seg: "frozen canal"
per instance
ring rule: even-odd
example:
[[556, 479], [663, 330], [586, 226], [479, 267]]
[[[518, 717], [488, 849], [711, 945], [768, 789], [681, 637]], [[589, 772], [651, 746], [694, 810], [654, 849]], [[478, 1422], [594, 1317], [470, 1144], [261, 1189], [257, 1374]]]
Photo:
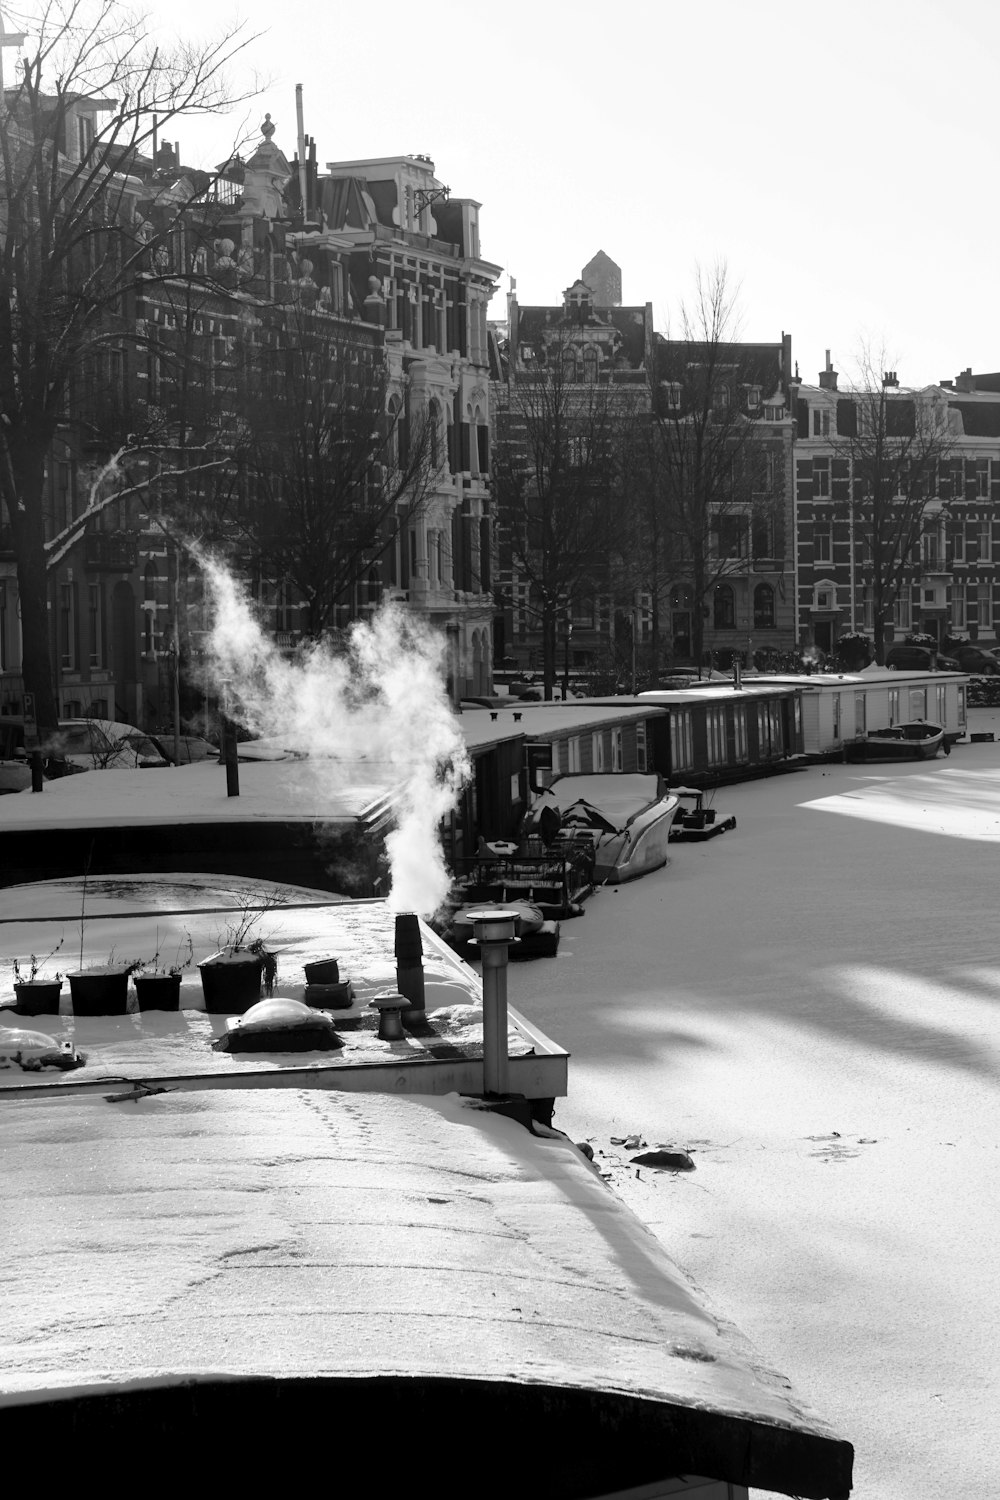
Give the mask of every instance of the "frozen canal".
[[[911, 765], [820, 767], [719, 791], [714, 805], [737, 815], [738, 829], [706, 843], [675, 846], [670, 867], [621, 890], [605, 889], [589, 902], [584, 918], [565, 924], [559, 958], [514, 968], [510, 1000], [572, 1052], [569, 1099], [558, 1104], [555, 1125], [595, 1148], [597, 1162], [711, 1300], [856, 1448], [855, 1493], [861, 1500], [931, 1500], [1000, 1495], [996, 1437], [1000, 1279], [1000, 712], [980, 709], [970, 728], [996, 730], [998, 744], [960, 744], [949, 759]], [[629, 1151], [611, 1140], [636, 1132], [647, 1142], [689, 1146], [697, 1170], [671, 1176], [628, 1166]]]

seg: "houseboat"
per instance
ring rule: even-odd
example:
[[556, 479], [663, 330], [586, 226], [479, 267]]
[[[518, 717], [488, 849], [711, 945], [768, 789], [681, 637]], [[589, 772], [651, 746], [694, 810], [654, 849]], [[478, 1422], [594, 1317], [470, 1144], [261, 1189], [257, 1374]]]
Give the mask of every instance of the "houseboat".
[[946, 744], [951, 745], [967, 733], [967, 674], [921, 671], [896, 671], [874, 665], [858, 673], [819, 673], [802, 676], [753, 677], [752, 684], [793, 685], [800, 695], [803, 747], [808, 756], [842, 755], [849, 746], [866, 739], [870, 730], [921, 720], [942, 726]]

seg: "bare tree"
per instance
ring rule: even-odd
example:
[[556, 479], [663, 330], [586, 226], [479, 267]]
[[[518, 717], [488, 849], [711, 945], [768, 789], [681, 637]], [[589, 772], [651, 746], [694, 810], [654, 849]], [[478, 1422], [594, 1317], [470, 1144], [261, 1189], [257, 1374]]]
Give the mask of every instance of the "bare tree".
[[[395, 580], [397, 540], [422, 507], [445, 462], [445, 431], [439, 414], [411, 413], [406, 384], [392, 384], [381, 341], [370, 331], [351, 326], [348, 322], [288, 306], [271, 309], [275, 329], [260, 327], [237, 354], [236, 398], [241, 434], [234, 453], [239, 497], [233, 512], [235, 534], [249, 546], [254, 570], [267, 581], [290, 584], [307, 608], [307, 633], [316, 638], [337, 624], [342, 608], [352, 612], [355, 584], [377, 574], [376, 593]], [[401, 567], [408, 566], [408, 549], [402, 547]]]
[[703, 658], [705, 622], [716, 586], [726, 578], [746, 573], [754, 523], [761, 508], [770, 506], [758, 420], [763, 411], [762, 402], [780, 380], [781, 372], [774, 346], [739, 343], [737, 293], [731, 288], [726, 266], [720, 263], [710, 272], [697, 270], [693, 301], [681, 308], [680, 339], [657, 339], [653, 353], [653, 421], [644, 442], [635, 488], [638, 512], [643, 516], [641, 556], [645, 559], [645, 586], [653, 597], [652, 651], [658, 665], [664, 588], [680, 579], [689, 591], [692, 617], [691, 654], [697, 663]]
[[635, 417], [635, 398], [630, 388], [567, 381], [559, 348], [550, 349], [544, 369], [511, 375], [497, 397], [497, 436], [490, 473], [498, 512], [501, 566], [517, 586], [526, 589], [525, 608], [541, 630], [544, 699], [551, 700], [557, 675], [557, 644], [560, 623], [568, 620], [574, 599], [609, 587], [611, 564], [622, 548], [621, 505], [626, 435]]
[[901, 392], [894, 373], [885, 370], [885, 356], [862, 346], [855, 388], [837, 401], [837, 438], [833, 440], [833, 497], [842, 497], [851, 517], [853, 546], [861, 552], [865, 578], [871, 590], [876, 662], [884, 665], [886, 633], [903, 585], [909, 583], [919, 565], [919, 548], [929, 507], [940, 502], [949, 480], [940, 470], [954, 449], [947, 394], [938, 387]]
[[[47, 573], [53, 553], [45, 468], [56, 441], [95, 419], [76, 408], [81, 391], [98, 397], [123, 350], [143, 341], [131, 311], [133, 295], [145, 278], [157, 275], [161, 259], [174, 257], [179, 232], [201, 214], [213, 196], [216, 179], [208, 174], [186, 196], [154, 202], [143, 186], [157, 132], [183, 116], [223, 111], [251, 93], [230, 91], [225, 70], [253, 39], [237, 28], [204, 45], [181, 42], [168, 52], [146, 40], [146, 23], [115, 0], [51, 0], [27, 25], [27, 46], [16, 81], [0, 93], [0, 482], [16, 562], [21, 616], [25, 689], [34, 694], [40, 727], [54, 727], [56, 711], [47, 610]], [[105, 438], [119, 461], [142, 446], [143, 432], [130, 429]], [[111, 470], [89, 496], [87, 521], [116, 496]]]

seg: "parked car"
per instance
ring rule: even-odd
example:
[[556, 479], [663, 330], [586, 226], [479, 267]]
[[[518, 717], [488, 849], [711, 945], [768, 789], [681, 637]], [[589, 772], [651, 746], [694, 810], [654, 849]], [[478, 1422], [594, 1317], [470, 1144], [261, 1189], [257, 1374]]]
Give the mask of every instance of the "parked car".
[[956, 658], [940, 652], [932, 652], [930, 647], [908, 643], [900, 643], [891, 647], [886, 655], [885, 665], [892, 670], [909, 671], [928, 671], [932, 670], [960, 672], [967, 669], [962, 666]]
[[953, 648], [950, 654], [959, 662], [961, 670], [978, 675], [1000, 675], [1000, 661], [995, 654], [972, 643], [963, 643]]
[[[59, 720], [56, 732], [42, 747], [47, 775], [94, 769], [143, 768], [160, 768], [171, 764], [171, 758], [159, 740], [134, 726], [118, 721], [79, 718]], [[23, 716], [3, 716], [0, 760], [19, 771], [19, 776], [10, 778], [30, 786], [30, 773], [25, 745]], [[6, 789], [23, 789], [20, 785]]]

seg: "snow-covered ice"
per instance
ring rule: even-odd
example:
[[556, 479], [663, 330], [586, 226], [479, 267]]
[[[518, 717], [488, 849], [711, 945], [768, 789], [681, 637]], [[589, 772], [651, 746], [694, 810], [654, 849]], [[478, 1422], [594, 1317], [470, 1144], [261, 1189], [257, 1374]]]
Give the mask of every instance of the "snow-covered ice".
[[[739, 817], [737, 830], [707, 843], [675, 846], [668, 868], [589, 902], [583, 920], [565, 924], [558, 958], [515, 970], [510, 999], [571, 1052], [569, 1098], [558, 1105], [554, 1124], [594, 1146], [596, 1162], [712, 1299], [856, 1447], [855, 1493], [863, 1500], [936, 1500], [959, 1494], [1000, 1494], [994, 1427], [1000, 1361], [996, 1250], [1000, 1208], [996, 1187], [1000, 1133], [1000, 936], [994, 843], [1000, 834], [1000, 744], [959, 744], [950, 758], [920, 765], [826, 766], [717, 791], [714, 805]], [[636, 1131], [645, 1142], [690, 1149], [697, 1171], [674, 1175], [633, 1167], [621, 1139]], [[970, 728], [1000, 730], [1000, 712], [977, 710]]]

